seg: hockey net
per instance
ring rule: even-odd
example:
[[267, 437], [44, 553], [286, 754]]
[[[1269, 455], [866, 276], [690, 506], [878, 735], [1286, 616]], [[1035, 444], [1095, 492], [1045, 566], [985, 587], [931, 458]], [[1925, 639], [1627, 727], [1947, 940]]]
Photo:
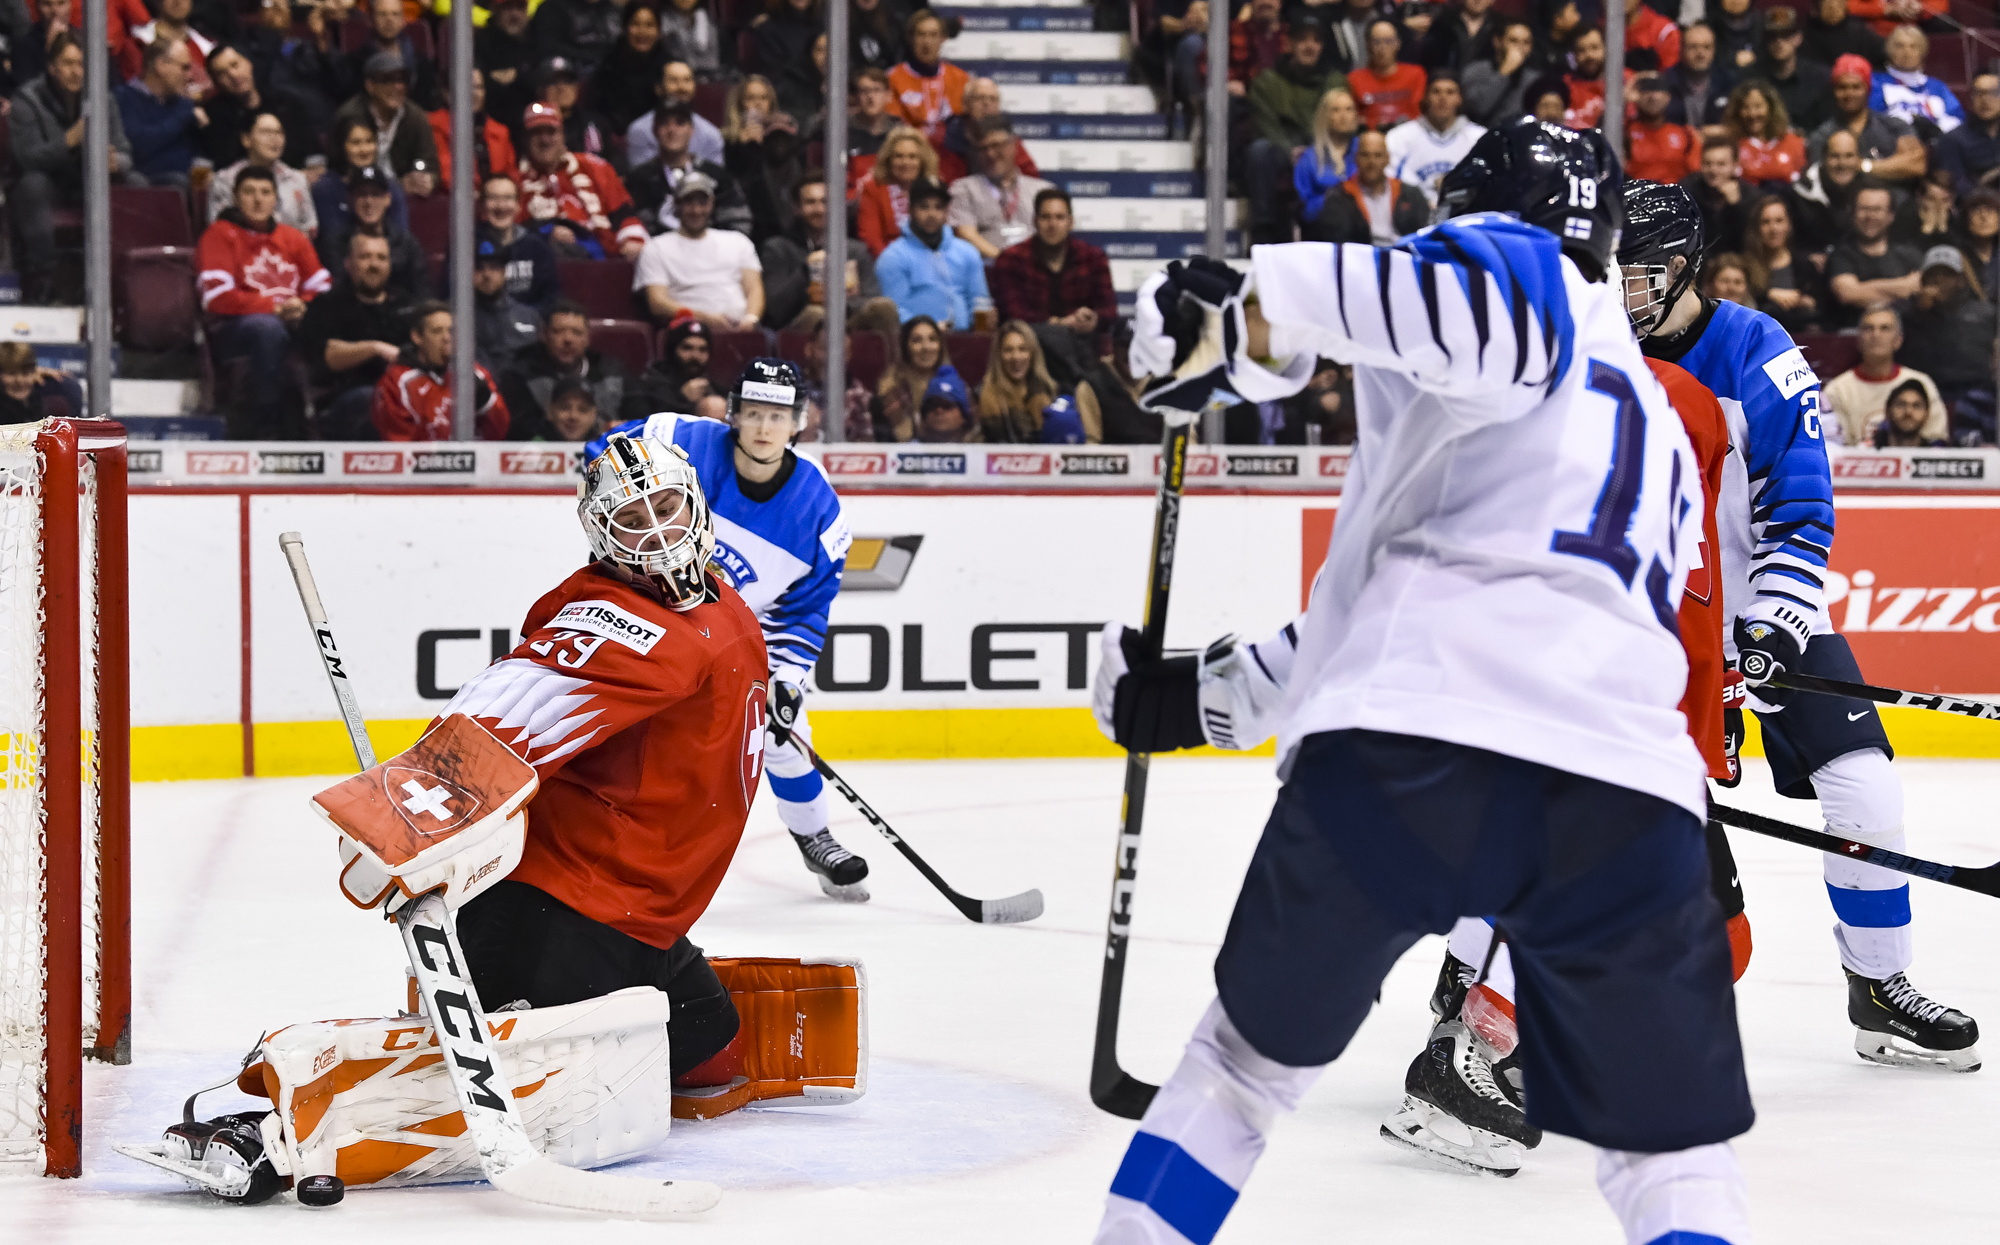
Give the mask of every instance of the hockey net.
[[122, 429], [104, 422], [52, 420], [0, 428], [0, 1174], [79, 1174], [83, 1055], [122, 1063], [129, 1059], [128, 719], [126, 681], [125, 449]]

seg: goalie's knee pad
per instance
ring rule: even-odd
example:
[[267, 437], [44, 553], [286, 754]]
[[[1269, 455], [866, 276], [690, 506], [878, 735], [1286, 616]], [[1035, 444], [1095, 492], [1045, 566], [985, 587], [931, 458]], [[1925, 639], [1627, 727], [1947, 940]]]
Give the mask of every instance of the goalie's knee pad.
[[[272, 1160], [296, 1179], [333, 1174], [349, 1187], [410, 1185], [481, 1178], [482, 1169], [427, 1017], [406, 1015], [387, 1018], [318, 1022], [291, 1026], [267, 1037], [237, 1083], [241, 1090], [271, 1098], [280, 1123]], [[500, 1062], [535, 1148], [563, 1166], [588, 1169], [647, 1154], [666, 1139], [672, 1115], [668, 1028], [671, 1007], [664, 992], [637, 986], [576, 1004], [492, 1014], [486, 1019]]]
[[683, 1119], [709, 1119], [767, 1098], [801, 1097], [824, 1104], [858, 1100], [867, 1089], [868, 1043], [865, 970], [857, 959], [714, 958], [709, 961], [733, 1002], [740, 1019], [740, 1030], [724, 1050], [683, 1076], [675, 1086], [673, 1112]]

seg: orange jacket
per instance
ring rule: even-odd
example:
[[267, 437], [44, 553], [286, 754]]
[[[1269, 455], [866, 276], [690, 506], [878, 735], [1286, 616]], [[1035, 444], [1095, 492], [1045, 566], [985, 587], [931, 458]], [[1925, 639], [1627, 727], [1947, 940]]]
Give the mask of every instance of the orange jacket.
[[1685, 370], [1672, 363], [1649, 359], [1647, 364], [1661, 382], [1692, 443], [1700, 468], [1703, 505], [1703, 538], [1698, 565], [1690, 572], [1678, 613], [1680, 636], [1689, 662], [1689, 679], [1681, 706], [1691, 736], [1708, 765], [1711, 778], [1727, 779], [1730, 775], [1723, 752], [1723, 606], [1719, 570], [1719, 546], [1716, 511], [1723, 465], [1730, 448], [1726, 419], [1715, 395]]
[[[509, 133], [505, 126], [488, 116], [483, 119], [482, 134], [486, 145], [487, 163], [481, 168], [482, 180], [485, 174], [492, 171], [511, 173], [516, 169], [518, 161]], [[442, 109], [428, 114], [440, 162], [440, 183], [443, 188], [450, 189], [452, 173], [451, 128], [449, 109]]]
[[527, 611], [521, 646], [465, 683], [446, 711], [473, 715], [537, 769], [542, 785], [532, 802], [523, 860], [510, 877], [541, 889], [582, 914], [658, 948], [670, 947], [704, 913], [733, 857], [762, 776], [768, 660], [759, 622], [733, 589], [718, 583], [719, 600], [676, 614], [644, 586], [628, 584], [592, 564], [575, 572]]
[[889, 109], [907, 123], [923, 132], [934, 148], [942, 148], [946, 120], [963, 112], [963, 93], [971, 78], [967, 71], [946, 62], [941, 62], [938, 71], [929, 77], [921, 76], [905, 62], [890, 69], [887, 75], [892, 95]]
[[203, 311], [214, 315], [233, 316], [276, 313], [280, 304], [295, 298], [306, 303], [331, 287], [331, 278], [304, 233], [275, 221], [268, 231], [257, 231], [235, 221], [233, 208], [204, 232], [195, 250]]
[[1676, 184], [1687, 174], [1700, 168], [1701, 138], [1691, 127], [1663, 122], [1656, 125], [1635, 121], [1627, 127], [1630, 155], [1625, 168], [1628, 176], [1667, 184]]
[[871, 178], [863, 184], [857, 206], [857, 234], [868, 246], [872, 256], [878, 258], [884, 249], [901, 235], [908, 211], [907, 197], [903, 191], [889, 183], [877, 182]]

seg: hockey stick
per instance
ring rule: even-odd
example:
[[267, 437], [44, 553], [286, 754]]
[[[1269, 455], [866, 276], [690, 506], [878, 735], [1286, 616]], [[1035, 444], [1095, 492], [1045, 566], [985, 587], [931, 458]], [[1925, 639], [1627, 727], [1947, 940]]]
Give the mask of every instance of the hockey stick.
[[1710, 807], [1710, 819], [1721, 824], [1750, 831], [1928, 880], [1994, 897], [2000, 897], [2000, 863], [1982, 868], [1965, 868], [1939, 864], [1782, 821], [1712, 803]]
[[[1114, 856], [1114, 876], [1091, 1071], [1090, 1092], [1095, 1106], [1126, 1119], [1141, 1119], [1159, 1087], [1134, 1078], [1122, 1069], [1117, 1058], [1117, 1037], [1136, 877], [1136, 866], [1149, 770], [1150, 754], [1128, 752], [1119, 833]], [[1162, 651], [1177, 539], [1187, 454], [1195, 413], [1162, 410], [1166, 422], [1141, 643], [1147, 655], [1157, 659]]]
[[[529, 1139], [510, 1086], [486, 1040], [489, 1029], [456, 934], [454, 920], [441, 895], [432, 892], [404, 904], [394, 918], [470, 1134], [487, 1180], [499, 1189], [523, 1200], [553, 1207], [642, 1219], [675, 1218], [707, 1210], [720, 1200], [720, 1188], [703, 1182], [645, 1180], [567, 1168], [538, 1153]], [[377, 764], [352, 687], [345, 670], [298, 533], [289, 531], [279, 538], [362, 771]]]
[[959, 911], [970, 921], [993, 924], [1026, 922], [1043, 915], [1044, 898], [1038, 888], [995, 900], [979, 900], [962, 895], [945, 882], [872, 807], [801, 738], [794, 734], [793, 739], [811, 761], [818, 772], [836, 787], [845, 798]]
[[1982, 719], [2000, 721], [2000, 703], [1931, 693], [1921, 693], [1829, 679], [1804, 674], [1780, 673], [1771, 682], [1781, 688], [1869, 701], [1889, 705], [1911, 707]]

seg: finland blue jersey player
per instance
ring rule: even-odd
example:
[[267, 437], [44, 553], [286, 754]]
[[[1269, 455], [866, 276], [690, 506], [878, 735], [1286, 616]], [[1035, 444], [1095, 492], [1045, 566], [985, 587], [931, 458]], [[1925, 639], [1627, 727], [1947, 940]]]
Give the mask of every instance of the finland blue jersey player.
[[[1793, 341], [1771, 317], [1733, 303], [1703, 299], [1693, 289], [1701, 258], [1701, 217], [1692, 197], [1680, 187], [1635, 181], [1627, 188], [1629, 222], [1618, 252], [1630, 314], [1647, 355], [1679, 364], [1716, 394], [1728, 419], [1733, 446], [1717, 506], [1725, 612], [1735, 620], [1724, 641], [1751, 688], [1775, 787], [1782, 795], [1819, 800], [1830, 831], [1895, 851], [1904, 851], [1903, 793], [1889, 760], [1894, 756], [1873, 703], [1760, 688], [1779, 669], [1853, 682], [1863, 681], [1846, 639], [1832, 629], [1822, 588], [1836, 524], [1817, 377]], [[1865, 1060], [1888, 1065], [1970, 1071], [1979, 1068], [1976, 1021], [1921, 995], [1904, 975], [1913, 958], [1908, 878], [1888, 870], [1828, 854], [1823, 873], [1837, 921], [1834, 936], [1849, 988], [1849, 1017], [1856, 1027], [1855, 1049]]]
[[829, 607], [838, 591], [851, 536], [838, 496], [818, 465], [788, 448], [804, 425], [805, 393], [796, 366], [784, 360], [761, 358], [749, 362], [728, 400], [730, 423], [664, 412], [611, 430], [669, 441], [688, 452], [715, 520], [715, 565], [761, 622], [771, 666], [770, 728], [764, 766], [781, 817], [826, 894], [841, 900], [866, 901], [867, 862], [835, 842], [828, 829], [828, 803], [823, 780], [799, 745], [811, 741], [803, 695], [825, 642]]
[[[1278, 1119], [1351, 1040], [1394, 962], [1425, 933], [1443, 933], [1466, 913], [1494, 913], [1513, 947], [1528, 1122], [1596, 1145], [1598, 1183], [1633, 1245], [1747, 1245], [1747, 1193], [1729, 1140], [1753, 1122], [1736, 1025], [1727, 934], [1707, 874], [1704, 767], [1677, 709], [1688, 678], [1675, 612], [1702, 533], [1699, 469], [1680, 420], [1642, 358], [1605, 272], [1623, 215], [1618, 162], [1601, 137], [1523, 118], [1489, 132], [1439, 188], [1448, 220], [1387, 248], [1309, 243], [1254, 248], [1255, 308], [1240, 276], [1206, 260], [1175, 266], [1141, 291], [1132, 371], [1150, 373], [1149, 403], [1192, 410], [1217, 387], [1259, 400], [1276, 377], [1253, 359], [1333, 356], [1355, 363], [1357, 450], [1330, 545], [1302, 622], [1237, 662], [1256, 702], [1283, 688], [1275, 716], [1282, 788], [1249, 868], [1214, 970], [1218, 996], [1151, 1104], [1111, 1185], [1098, 1245], [1206, 1245], [1220, 1228]], [[1162, 671], [1135, 667], [1111, 694], [1114, 737], [1132, 748], [1133, 708], [1177, 699], [1145, 686]], [[1208, 706], [1184, 670], [1176, 720], [1199, 743]]]

